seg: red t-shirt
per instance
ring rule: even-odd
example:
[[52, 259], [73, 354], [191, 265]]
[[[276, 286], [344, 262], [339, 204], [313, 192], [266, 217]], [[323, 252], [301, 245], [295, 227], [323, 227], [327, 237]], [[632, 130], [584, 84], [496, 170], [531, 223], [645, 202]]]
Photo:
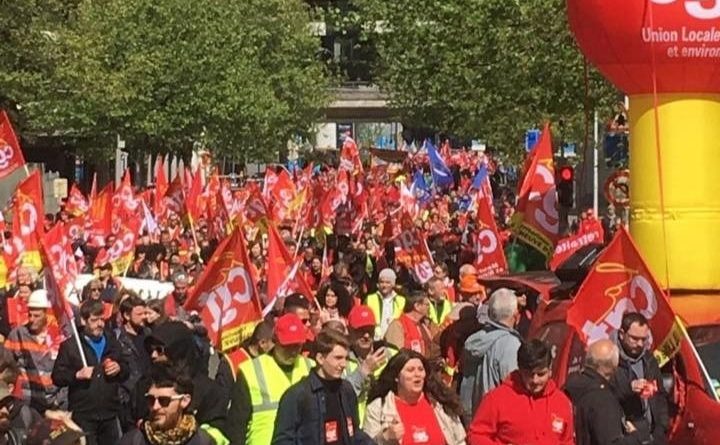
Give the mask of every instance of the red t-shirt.
[[395, 399], [398, 413], [401, 421], [404, 427], [404, 434], [402, 440], [401, 445], [446, 445], [444, 437], [438, 421], [436, 417], [432, 406], [423, 394], [416, 404], [412, 405], [404, 402], [396, 396]]

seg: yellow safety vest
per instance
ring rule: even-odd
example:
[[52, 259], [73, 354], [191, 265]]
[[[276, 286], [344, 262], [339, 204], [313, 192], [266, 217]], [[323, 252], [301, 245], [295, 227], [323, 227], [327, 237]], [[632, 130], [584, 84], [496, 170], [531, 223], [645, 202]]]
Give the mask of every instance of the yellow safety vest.
[[[363, 424], [367, 402], [367, 392], [365, 390], [357, 396], [358, 404], [359, 421], [361, 428]], [[377, 369], [373, 374], [374, 379], [377, 380], [377, 379], [385, 368], [389, 360], [399, 352], [394, 347], [386, 346], [387, 356], [388, 354], [388, 360]], [[354, 359], [348, 359], [346, 368], [343, 377], [344, 378], [356, 371], [360, 364]]]
[[287, 389], [309, 374], [314, 365], [313, 361], [300, 356], [296, 361], [289, 381], [287, 376], [279, 366], [271, 355], [263, 354], [251, 360], [243, 362], [239, 368], [246, 380], [249, 388], [252, 407], [252, 416], [247, 431], [246, 445], [267, 445], [271, 443], [274, 430], [274, 424], [280, 399]]
[[451, 311], [452, 309], [452, 304], [446, 299], [444, 299], [442, 305], [441, 311], [438, 315], [435, 304], [432, 300], [429, 309], [428, 318], [436, 325], [440, 326], [445, 320]]
[[[377, 324], [376, 329], [376, 335], [379, 335], [382, 312], [382, 297], [378, 292], [367, 295], [365, 303], [373, 313]], [[398, 319], [402, 314], [406, 303], [405, 297], [398, 294], [397, 293], [393, 301], [393, 319]]]

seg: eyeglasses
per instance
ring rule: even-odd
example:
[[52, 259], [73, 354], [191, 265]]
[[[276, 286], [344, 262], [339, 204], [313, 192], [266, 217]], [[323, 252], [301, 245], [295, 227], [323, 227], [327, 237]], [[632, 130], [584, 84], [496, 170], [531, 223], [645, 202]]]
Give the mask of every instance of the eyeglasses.
[[103, 290], [100, 288], [94, 287], [89, 289], [91, 290], [89, 291], [94, 292], [100, 292]]
[[171, 402], [182, 399], [185, 395], [165, 396], [155, 396], [151, 394], [145, 394], [145, 399], [149, 407], [154, 407], [157, 401], [162, 408], [167, 408]]

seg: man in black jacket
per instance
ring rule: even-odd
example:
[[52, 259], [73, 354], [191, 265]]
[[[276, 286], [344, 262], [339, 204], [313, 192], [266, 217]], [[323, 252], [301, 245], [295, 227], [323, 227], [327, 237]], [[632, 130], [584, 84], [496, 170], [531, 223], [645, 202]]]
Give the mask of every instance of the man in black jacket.
[[356, 395], [351, 384], [341, 378], [347, 363], [349, 343], [343, 334], [333, 330], [324, 330], [318, 334], [315, 345], [317, 366], [310, 374], [288, 389], [280, 400], [272, 441], [273, 445], [356, 445], [373, 443], [369, 437], [361, 430], [358, 417], [358, 404]]
[[635, 424], [646, 422], [653, 437], [652, 445], [665, 445], [667, 441], [667, 432], [669, 425], [669, 412], [667, 395], [662, 383], [662, 377], [658, 362], [648, 347], [651, 343], [648, 321], [642, 314], [635, 312], [630, 312], [623, 315], [621, 327], [617, 334], [617, 344], [619, 348], [620, 357], [619, 366], [611, 381], [611, 385], [619, 399], [627, 419]]
[[601, 340], [590, 345], [582, 372], [570, 374], [564, 390], [572, 400], [575, 411], [576, 445], [648, 445], [651, 439], [647, 426], [642, 424], [636, 425], [626, 420], [619, 402], [610, 387], [609, 381], [617, 369], [619, 358], [618, 347], [610, 340]]
[[149, 329], [145, 327], [146, 309], [146, 304], [134, 291], [124, 290], [128, 295], [120, 304], [119, 311], [122, 318], [122, 324], [113, 330], [120, 346], [122, 355], [128, 365], [128, 377], [121, 387], [120, 392], [121, 408], [120, 419], [124, 432], [135, 424], [132, 414], [136, 409], [133, 405], [138, 398], [136, 394], [137, 384], [143, 375], [146, 375], [150, 367], [150, 357], [144, 345], [145, 340], [150, 334]]
[[87, 435], [87, 445], [102, 445], [116, 443], [121, 434], [118, 416], [120, 405], [118, 394], [118, 386], [128, 377], [127, 365], [122, 357], [119, 344], [114, 336], [105, 334], [103, 317], [104, 309], [102, 302], [95, 300], [88, 300], [81, 305], [80, 314], [84, 325], [81, 330], [79, 342], [82, 346], [85, 359], [85, 364], [78, 348], [78, 339], [70, 338], [62, 343], [52, 373], [52, 380], [57, 387], [69, 387], [69, 409], [73, 414], [73, 419]]
[[[208, 424], [223, 431], [229, 403], [229, 394], [224, 390], [206, 374], [207, 363], [203, 363], [192, 331], [181, 321], [168, 321], [158, 326], [153, 330], [152, 335], [146, 338], [145, 346], [150, 355], [153, 364], [159, 364], [171, 368], [176, 372], [182, 372], [188, 374], [193, 382], [193, 392], [189, 412], [193, 412], [199, 424]], [[147, 418], [148, 408], [143, 399], [151, 383], [149, 377], [145, 376], [139, 380], [136, 394], [140, 399], [135, 402], [135, 420]]]
[[138, 427], [125, 434], [118, 445], [213, 445], [217, 443], [213, 434], [218, 434], [218, 431], [207, 432], [193, 415], [190, 408], [194, 391], [192, 380], [184, 373], [176, 374], [179, 370], [163, 366], [154, 365], [150, 372], [149, 379], [151, 384], [144, 397], [148, 410], [147, 416]]

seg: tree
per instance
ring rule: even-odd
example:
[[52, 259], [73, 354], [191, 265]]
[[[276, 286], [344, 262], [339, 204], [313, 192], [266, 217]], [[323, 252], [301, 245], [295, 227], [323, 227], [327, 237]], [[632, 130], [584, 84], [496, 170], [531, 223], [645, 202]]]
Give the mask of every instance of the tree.
[[79, 3], [74, 18], [59, 34], [57, 46], [61, 59], [51, 74], [56, 89], [43, 97], [25, 104], [25, 95], [18, 98], [33, 128], [59, 130], [65, 134], [92, 142], [85, 145], [98, 147], [94, 155], [111, 155], [117, 134], [124, 138], [130, 152], [169, 152], [186, 155], [198, 144], [206, 146], [216, 154], [268, 160], [274, 159], [291, 136], [307, 134], [327, 101], [328, 81], [324, 65], [316, 59], [317, 40], [309, 31], [309, 9], [299, 0], [245, 0], [237, 2], [218, 0], [109, 0], [101, 2], [86, 0]]
[[554, 132], [560, 139], [582, 141], [586, 111], [596, 107], [610, 111], [610, 104], [618, 93], [592, 69], [588, 77], [589, 101], [585, 97], [586, 87], [583, 58], [575, 46], [566, 20], [564, 0], [418, 0], [411, 2], [392, 2], [385, 0], [358, 0], [368, 24], [364, 27], [372, 31], [377, 42], [380, 61], [376, 72], [380, 86], [388, 93], [392, 104], [410, 125], [429, 126], [466, 138], [479, 138], [519, 157], [525, 130], [538, 126], [545, 118], [555, 122]]

